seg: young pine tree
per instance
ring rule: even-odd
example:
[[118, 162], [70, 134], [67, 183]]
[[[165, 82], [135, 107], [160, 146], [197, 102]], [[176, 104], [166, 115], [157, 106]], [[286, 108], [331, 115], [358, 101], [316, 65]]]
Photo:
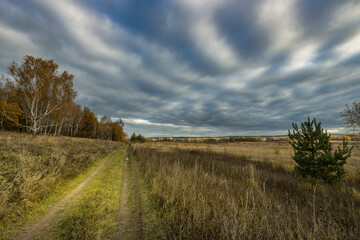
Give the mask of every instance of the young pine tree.
[[292, 134], [289, 129], [289, 133], [290, 143], [294, 150], [294, 155], [292, 157], [296, 163], [295, 172], [300, 179], [308, 181], [314, 184], [321, 182], [324, 182], [332, 184], [336, 183], [345, 176], [345, 171], [344, 166], [348, 157], [351, 155], [352, 148], [348, 148], [348, 143], [343, 139], [342, 148], [338, 147], [338, 149], [333, 152], [332, 146], [329, 140], [330, 136], [321, 126], [321, 122], [317, 123], [315, 118], [310, 122], [310, 117], [308, 121], [301, 123], [301, 129], [293, 122], [293, 127]]
[[322, 182], [334, 184], [340, 181], [345, 175], [345, 171], [344, 166], [348, 157], [350, 157], [353, 147], [348, 149], [348, 143], [343, 139], [342, 149], [339, 145], [338, 150], [333, 151], [330, 141], [329, 142], [330, 136], [321, 126], [321, 122], [317, 123], [315, 117], [311, 122], [308, 116], [308, 121], [301, 123], [301, 129], [298, 125], [293, 123], [293, 127], [292, 134], [289, 129], [288, 135], [290, 139], [290, 143], [294, 150], [294, 155], [292, 157], [296, 163], [295, 172], [300, 179], [311, 182], [313, 187], [313, 222], [314, 226], [313, 235], [313, 239], [316, 239], [317, 226], [316, 219], [316, 193], [317, 185]]

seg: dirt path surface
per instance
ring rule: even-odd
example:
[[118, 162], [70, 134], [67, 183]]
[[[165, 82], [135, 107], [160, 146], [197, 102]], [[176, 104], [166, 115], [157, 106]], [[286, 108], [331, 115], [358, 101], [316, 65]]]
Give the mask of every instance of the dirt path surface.
[[119, 214], [120, 218], [119, 229], [119, 233], [116, 239], [118, 240], [122, 240], [126, 239], [131, 240], [140, 240], [144, 239], [143, 231], [142, 210], [141, 191], [141, 187], [139, 181], [139, 171], [134, 160], [130, 154], [127, 155], [126, 161], [124, 167], [124, 173], [122, 193], [120, 201], [120, 207]]
[[120, 221], [119, 224], [119, 232], [117, 238], [118, 239], [127, 239], [129, 238], [127, 230], [128, 220], [130, 213], [128, 205], [128, 197], [129, 193], [128, 192], [129, 182], [128, 163], [129, 159], [127, 157], [124, 165], [123, 174], [123, 183], [121, 191], [120, 205], [119, 216]]
[[140, 182], [140, 175], [139, 168], [137, 165], [137, 163], [132, 156], [130, 156], [132, 171], [132, 175], [131, 194], [131, 203], [132, 201], [131, 212], [130, 222], [131, 228], [131, 239], [135, 239], [140, 240], [144, 239], [144, 234], [143, 230], [144, 230], [142, 215], [142, 194], [141, 190], [142, 190]]
[[75, 198], [97, 175], [105, 169], [110, 162], [114, 155], [115, 155], [116, 151], [103, 163], [88, 177], [83, 181], [74, 189], [69, 193], [49, 210], [47, 214], [41, 218], [38, 222], [33, 225], [25, 227], [18, 232], [17, 236], [11, 239], [22, 240], [28, 240], [32, 239], [38, 235], [45, 228], [53, 224], [58, 217], [61, 211], [65, 209], [68, 202]]

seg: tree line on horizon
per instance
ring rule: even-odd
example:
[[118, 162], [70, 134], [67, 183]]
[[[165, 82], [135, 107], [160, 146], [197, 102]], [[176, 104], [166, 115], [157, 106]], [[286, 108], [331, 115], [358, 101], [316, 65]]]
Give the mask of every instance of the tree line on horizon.
[[21, 65], [14, 62], [9, 66], [10, 79], [3, 76], [0, 82], [0, 128], [7, 130], [32, 133], [34, 137], [39, 134], [59, 136], [57, 135], [102, 139], [124, 142], [126, 138], [126, 134], [123, 129], [124, 124], [121, 119], [114, 121], [108, 116], [102, 116], [99, 121], [96, 114], [91, 111], [88, 107], [77, 104], [74, 101], [77, 95], [77, 91], [73, 87], [73, 81], [74, 75], [70, 74], [66, 71], [59, 73], [58, 70], [59, 65], [53, 61], [26, 55]]
[[145, 138], [141, 135], [142, 134], [136, 135], [135, 131], [131, 136], [130, 138], [130, 142], [136, 142], [143, 143], [145, 142]]

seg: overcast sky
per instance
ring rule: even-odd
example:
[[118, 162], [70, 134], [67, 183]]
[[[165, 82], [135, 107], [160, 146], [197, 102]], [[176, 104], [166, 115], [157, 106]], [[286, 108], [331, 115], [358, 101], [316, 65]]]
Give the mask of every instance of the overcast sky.
[[21, 62], [24, 55], [54, 59], [60, 66], [62, 71], [66, 70], [75, 75], [74, 85], [78, 93], [77, 103], [87, 106], [99, 116], [106, 115], [123, 119], [127, 133], [137, 132], [147, 136], [204, 136], [269, 135], [286, 134], [292, 123], [305, 121], [307, 116], [316, 117], [326, 128], [335, 133], [344, 131], [338, 116], [345, 106], [360, 97], [360, 0], [336, 0], [150, 0], [0, 0], [0, 73], [6, 74], [7, 68], [12, 61]]

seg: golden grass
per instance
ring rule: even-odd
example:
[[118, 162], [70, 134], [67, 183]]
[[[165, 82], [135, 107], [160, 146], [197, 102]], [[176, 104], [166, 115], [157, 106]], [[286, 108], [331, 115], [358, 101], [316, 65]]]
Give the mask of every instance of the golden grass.
[[[287, 143], [263, 143], [245, 143], [224, 145], [156, 143], [152, 144], [134, 144], [134, 153], [144, 175], [146, 186], [146, 198], [149, 202], [149, 209], [156, 213], [155, 219], [159, 219], [165, 239], [312, 239], [313, 226], [312, 217], [312, 189], [311, 184], [299, 181], [295, 176], [292, 169], [291, 150]], [[360, 234], [360, 200], [358, 196], [360, 189], [360, 176], [353, 175], [334, 187], [324, 184], [319, 187], [317, 195], [317, 239], [357, 239]], [[357, 161], [358, 151], [352, 160], [354, 168], [360, 166]]]
[[[234, 156], [243, 156], [252, 161], [262, 161], [270, 163], [276, 166], [282, 167], [288, 170], [292, 171], [295, 163], [291, 157], [294, 154], [290, 144], [286, 141], [282, 140], [283, 141], [257, 142], [243, 142], [239, 143], [217, 144], [191, 143], [174, 143], [170, 142], [152, 143], [147, 143], [147, 146], [162, 151], [171, 151], [175, 149], [209, 151], [217, 153], [222, 153]], [[351, 157], [347, 160], [347, 164], [345, 166], [348, 178], [358, 178], [360, 174], [360, 141], [351, 141], [348, 146], [354, 146]], [[336, 147], [343, 143], [337, 138], [332, 141], [333, 148], [338, 148]]]

